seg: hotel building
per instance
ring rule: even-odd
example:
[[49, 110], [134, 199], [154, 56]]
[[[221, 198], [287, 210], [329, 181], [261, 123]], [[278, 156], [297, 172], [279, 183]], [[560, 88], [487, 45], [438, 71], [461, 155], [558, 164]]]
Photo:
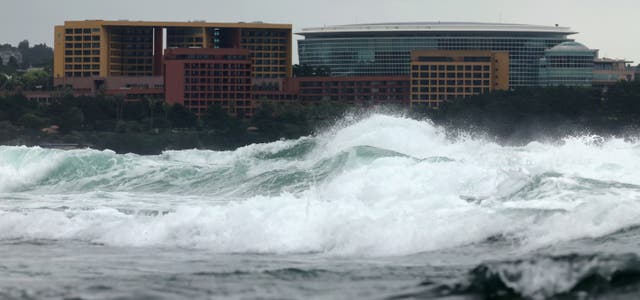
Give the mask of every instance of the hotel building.
[[292, 26], [288, 24], [242, 23], [171, 22], [118, 21], [88, 20], [86, 21], [66, 21], [63, 25], [55, 27], [54, 79], [58, 80], [71, 78], [121, 76], [137, 77], [142, 76], [161, 76], [163, 52], [165, 48], [240, 48], [249, 50], [249, 55], [252, 62], [253, 76], [257, 78], [286, 78], [291, 76], [292, 54]]
[[572, 41], [568, 36], [577, 33], [566, 27], [511, 24], [477, 23], [423, 22], [425, 23], [385, 23], [332, 26], [303, 29], [299, 34], [305, 37], [298, 42], [300, 64], [315, 67], [329, 67], [332, 76], [346, 77], [359, 76], [379, 76], [410, 75], [411, 51], [416, 50], [466, 50], [507, 51], [509, 55], [509, 86], [513, 88], [524, 86], [538, 86], [539, 61], [545, 54], [545, 50], [567, 41]]
[[420, 50], [411, 52], [411, 74], [410, 79], [411, 85], [410, 102], [412, 107], [417, 106], [425, 106], [429, 108], [438, 108], [441, 102], [499, 90], [507, 90], [509, 86], [509, 52], [485, 51], [472, 50], [466, 51]]
[[240, 117], [249, 117], [253, 114], [254, 108], [251, 103], [252, 97], [251, 92], [252, 64], [249, 50], [236, 48], [223, 49], [205, 48], [180, 48], [166, 50], [164, 61], [165, 69], [165, 101], [169, 104], [181, 104], [199, 116], [206, 112], [209, 106], [218, 105], [233, 115]]

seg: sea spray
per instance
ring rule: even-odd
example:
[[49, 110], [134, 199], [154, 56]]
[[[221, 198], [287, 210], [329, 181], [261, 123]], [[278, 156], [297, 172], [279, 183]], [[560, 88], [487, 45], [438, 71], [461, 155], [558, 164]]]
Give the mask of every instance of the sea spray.
[[65, 151], [23, 147], [0, 147], [0, 239], [23, 239], [79, 240], [115, 246], [150, 247], [154, 246], [205, 249], [220, 253], [321, 253], [352, 256], [390, 256], [411, 254], [487, 242], [498, 236], [508, 239], [516, 251], [525, 251], [576, 239], [600, 237], [637, 224], [640, 213], [640, 144], [616, 139], [602, 140], [591, 137], [571, 137], [558, 144], [533, 143], [520, 147], [507, 147], [481, 139], [448, 140], [444, 131], [430, 123], [401, 117], [375, 114], [358, 121], [308, 137], [247, 146], [231, 151], [186, 150], [165, 152], [158, 156], [120, 155], [110, 151], [82, 150]]

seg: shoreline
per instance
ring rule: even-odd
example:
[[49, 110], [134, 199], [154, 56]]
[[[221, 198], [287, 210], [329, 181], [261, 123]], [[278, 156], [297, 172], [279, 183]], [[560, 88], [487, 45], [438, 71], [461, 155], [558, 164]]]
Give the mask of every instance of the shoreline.
[[[273, 139], [255, 132], [239, 134], [234, 136], [217, 134], [207, 130], [166, 131], [157, 133], [152, 132], [121, 133], [105, 131], [76, 131], [66, 134], [43, 134], [33, 130], [22, 129], [15, 133], [14, 138], [4, 140], [0, 140], [0, 146], [20, 146], [67, 150], [79, 149], [110, 150], [120, 154], [132, 153], [140, 155], [158, 155], [165, 151], [194, 149], [218, 151], [229, 151], [253, 144], [273, 142], [284, 139], [296, 139], [306, 136], [314, 136], [314, 132], [303, 135], [277, 138]], [[422, 121], [431, 122], [442, 129], [445, 136], [452, 141], [460, 139], [481, 139], [504, 146], [524, 146], [532, 142], [549, 143], [557, 143], [569, 137], [600, 136], [604, 139], [620, 138], [627, 140], [633, 140], [640, 139], [640, 126], [633, 124], [613, 127], [590, 127], [569, 122], [562, 124], [549, 124], [543, 127], [538, 123], [513, 128], [508, 132], [498, 132], [494, 129], [482, 128], [477, 124], [462, 124], [452, 125], [456, 120], [449, 120], [445, 124], [429, 119], [418, 119]]]

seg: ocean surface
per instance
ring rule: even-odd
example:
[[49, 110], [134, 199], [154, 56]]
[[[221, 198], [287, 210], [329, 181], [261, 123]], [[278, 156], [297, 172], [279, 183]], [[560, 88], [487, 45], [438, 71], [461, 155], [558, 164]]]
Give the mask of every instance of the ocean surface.
[[475, 137], [448, 139], [446, 132], [430, 123], [396, 116], [376, 114], [342, 123], [310, 137], [247, 146], [233, 151], [168, 151], [156, 156], [123, 155], [90, 149], [66, 151], [25, 147], [0, 147], [0, 299], [639, 299], [640, 291], [640, 143], [594, 136], [567, 137], [559, 143], [534, 143], [512, 148]]

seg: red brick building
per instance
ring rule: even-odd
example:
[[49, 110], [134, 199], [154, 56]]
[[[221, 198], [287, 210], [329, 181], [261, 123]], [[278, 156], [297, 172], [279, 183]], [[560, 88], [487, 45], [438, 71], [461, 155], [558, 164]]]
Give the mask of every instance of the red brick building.
[[409, 105], [410, 85], [409, 76], [385, 76], [383, 77], [302, 77], [294, 79], [297, 90], [298, 98], [301, 102], [335, 101], [356, 104], [398, 104]]
[[165, 101], [171, 105], [178, 103], [182, 104], [200, 117], [210, 105], [218, 105], [233, 115], [240, 117], [250, 117], [254, 111], [251, 91], [252, 63], [248, 50], [236, 48], [217, 49], [213, 48], [180, 48], [176, 49], [167, 49], [164, 56], [165, 92]]

